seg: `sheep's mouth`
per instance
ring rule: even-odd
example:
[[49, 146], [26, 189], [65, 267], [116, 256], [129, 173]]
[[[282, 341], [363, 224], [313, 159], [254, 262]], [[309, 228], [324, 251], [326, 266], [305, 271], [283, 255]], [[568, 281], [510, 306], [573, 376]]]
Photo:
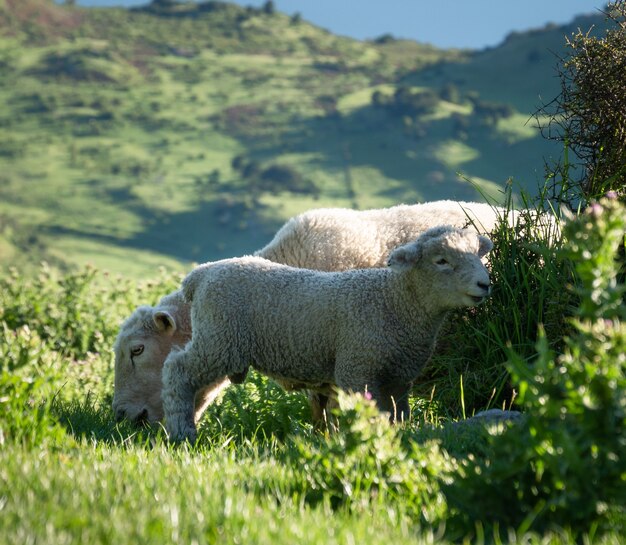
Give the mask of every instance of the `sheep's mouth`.
[[475, 305], [477, 305], [481, 303], [486, 299], [487, 295], [475, 295], [467, 293], [466, 292], [466, 297]]
[[134, 425], [144, 427], [150, 424], [150, 420], [148, 410], [146, 407], [134, 416], [125, 409], [117, 409], [115, 412], [115, 418], [116, 422], [120, 423], [124, 421], [127, 421]]
[[132, 423], [137, 426], [144, 427], [146, 427], [149, 423], [150, 422], [147, 409], [145, 409], [132, 418]]

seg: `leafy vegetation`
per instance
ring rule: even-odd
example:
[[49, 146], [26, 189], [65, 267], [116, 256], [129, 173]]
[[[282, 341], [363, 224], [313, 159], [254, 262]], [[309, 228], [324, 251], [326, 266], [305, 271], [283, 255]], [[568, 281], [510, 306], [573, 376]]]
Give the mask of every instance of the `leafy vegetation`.
[[[599, 37], [580, 31], [567, 41], [567, 55], [559, 62], [561, 93], [541, 112], [549, 118], [543, 129], [547, 137], [564, 142], [580, 163], [579, 165], [563, 165], [563, 167], [580, 166], [573, 195], [582, 191], [587, 197], [599, 195], [610, 190], [622, 190], [626, 184], [626, 121], [622, 113], [626, 108], [626, 81], [623, 75], [626, 71], [626, 2], [620, 0], [606, 4], [607, 18], [613, 22], [603, 37]], [[561, 177], [567, 181], [574, 175], [565, 171]]]
[[624, 243], [626, 228], [626, 209], [612, 197], [593, 205], [578, 221], [568, 222], [565, 227], [566, 244], [559, 256], [575, 264], [581, 301], [572, 324], [573, 332], [564, 339], [565, 348], [557, 354], [542, 335], [538, 342], [538, 358], [529, 366], [527, 361], [512, 350], [510, 366], [515, 382], [519, 387], [520, 401], [527, 409], [527, 419], [520, 428], [508, 430], [493, 443], [493, 453], [489, 459], [466, 462], [463, 483], [457, 483], [462, 515], [470, 519], [481, 515], [484, 523], [505, 526], [526, 526], [545, 530], [553, 526], [567, 526], [576, 531], [612, 529], [623, 532], [626, 512], [626, 462], [621, 454], [626, 442], [626, 415], [624, 408], [626, 385], [626, 316], [623, 301], [624, 285], [617, 283], [617, 274], [623, 263], [616, 259], [619, 245]]
[[515, 390], [511, 385], [508, 371], [503, 365], [512, 347], [522, 359], [528, 360], [534, 357], [539, 328], [543, 328], [547, 344], [556, 350], [560, 349], [563, 337], [569, 333], [569, 324], [563, 320], [563, 316], [570, 315], [578, 303], [578, 295], [562, 288], [573, 283], [575, 278], [572, 262], [556, 259], [562, 240], [560, 232], [561, 222], [545, 223], [537, 229], [534, 208], [549, 208], [549, 202], [544, 200], [532, 205], [529, 195], [524, 197], [528, 212], [524, 212], [518, 225], [512, 229], [507, 226], [511, 215], [512, 197], [509, 192], [508, 205], [498, 227], [491, 235], [495, 246], [488, 259], [494, 287], [489, 301], [469, 313], [462, 312], [450, 318], [438, 342], [438, 349], [418, 387], [423, 397], [430, 397], [451, 416], [458, 418], [480, 407], [509, 407], [515, 400]]

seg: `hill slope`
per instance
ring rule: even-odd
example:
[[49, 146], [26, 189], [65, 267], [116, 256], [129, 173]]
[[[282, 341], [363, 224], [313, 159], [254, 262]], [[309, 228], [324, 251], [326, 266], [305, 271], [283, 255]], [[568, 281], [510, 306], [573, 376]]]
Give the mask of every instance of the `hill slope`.
[[[286, 217], [316, 206], [349, 206], [363, 208], [439, 198], [477, 199], [477, 190], [456, 174], [463, 170], [484, 193], [497, 195], [510, 176], [532, 191], [541, 180], [543, 157], [553, 151], [527, 123], [534, 98], [527, 95], [555, 62], [548, 54], [526, 52], [538, 47], [537, 36], [515, 36], [496, 49], [479, 53], [440, 50], [408, 41], [361, 42], [335, 36], [298, 19], [218, 2], [194, 3], [157, 2], [140, 9], [85, 9], [58, 5], [46, 0], [0, 0], [0, 66], [5, 76], [0, 84], [0, 264], [30, 268], [44, 258], [60, 268], [90, 261], [107, 270], [142, 276], [161, 264], [171, 267], [250, 252], [263, 245]], [[506, 65], [513, 79], [508, 88], [489, 81], [489, 66]], [[533, 63], [526, 88], [518, 85], [521, 61]], [[564, 29], [544, 29], [541, 33], [562, 37]]]

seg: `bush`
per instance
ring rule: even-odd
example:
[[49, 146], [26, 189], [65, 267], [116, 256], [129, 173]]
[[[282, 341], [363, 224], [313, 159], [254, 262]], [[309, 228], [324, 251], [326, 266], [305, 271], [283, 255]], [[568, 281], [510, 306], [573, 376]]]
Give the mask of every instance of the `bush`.
[[[561, 93], [539, 113], [549, 117], [549, 123], [542, 124], [545, 137], [563, 142], [577, 157], [582, 167], [574, 197], [581, 191], [585, 198], [597, 198], [609, 190], [624, 191], [626, 184], [626, 77], [626, 0], [618, 0], [607, 5], [607, 14], [615, 24], [601, 39], [580, 31], [566, 41], [571, 53], [559, 61], [558, 74], [561, 81]], [[557, 171], [563, 169], [563, 183], [569, 183], [569, 165], [566, 160], [565, 165], [556, 168]]]
[[278, 193], [285, 191], [296, 193], [317, 195], [319, 190], [313, 181], [305, 178], [293, 167], [288, 165], [273, 164], [263, 168], [258, 162], [249, 159], [241, 155], [234, 157], [231, 163], [232, 168], [240, 173], [240, 174], [249, 184], [251, 189], [261, 192]]
[[399, 87], [394, 94], [393, 98], [387, 107], [397, 116], [412, 116], [428, 114], [433, 112], [439, 102], [439, 98], [434, 90], [414, 91], [407, 87]]
[[0, 322], [0, 412], [3, 416], [0, 420], [0, 447], [6, 441], [32, 447], [49, 440], [55, 441], [63, 437], [63, 433], [51, 412], [52, 402], [57, 391], [66, 379], [62, 357], [34, 331], [26, 325], [11, 331], [5, 322]]
[[245, 383], [241, 385], [231, 385], [224, 393], [221, 399], [208, 407], [200, 429], [201, 435], [214, 441], [224, 442], [224, 435], [239, 444], [246, 440], [255, 440], [261, 443], [271, 437], [281, 440], [303, 429], [303, 422], [311, 421], [305, 396], [301, 393], [287, 392], [272, 381], [251, 369]]
[[374, 403], [360, 394], [341, 394], [339, 400], [341, 409], [333, 411], [333, 432], [317, 441], [306, 438], [296, 439], [294, 466], [302, 468], [294, 477], [307, 481], [301, 485], [305, 492], [307, 502], [314, 505], [323, 501], [330, 501], [331, 506], [336, 509], [342, 506], [361, 513], [370, 513], [374, 506], [390, 506], [405, 504], [404, 512], [414, 523], [420, 521], [434, 528], [442, 523], [447, 511], [445, 500], [440, 490], [439, 481], [445, 480], [454, 467], [453, 460], [433, 442], [421, 444], [411, 441], [401, 443], [400, 427], [389, 425], [387, 415], [379, 413]]
[[541, 531], [557, 526], [579, 533], [600, 530], [625, 531], [626, 516], [626, 378], [626, 310], [622, 303], [624, 288], [616, 279], [620, 264], [616, 259], [618, 247], [626, 232], [626, 208], [613, 200], [605, 199], [565, 225], [566, 244], [559, 255], [562, 260], [572, 262], [576, 269], [581, 302], [572, 323], [573, 331], [565, 340], [564, 350], [559, 355], [550, 349], [544, 335], [537, 344], [538, 358], [531, 364], [512, 350], [509, 366], [519, 391], [519, 398], [527, 413], [527, 419], [520, 428], [511, 428], [494, 442], [492, 454], [484, 460], [470, 460], [463, 466], [462, 477], [451, 489], [448, 497], [455, 505], [461, 517], [469, 527], [479, 520], [494, 526], [530, 528]]
[[14, 330], [27, 326], [55, 350], [79, 360], [87, 357], [91, 353], [107, 351], [117, 332], [121, 319], [127, 316], [143, 297], [155, 301], [163, 294], [175, 289], [177, 279], [165, 274], [155, 282], [133, 289], [128, 282], [111, 281], [92, 267], [87, 267], [82, 270], [59, 275], [44, 263], [38, 276], [33, 278], [24, 278], [14, 268], [5, 276], [0, 277], [0, 324], [6, 324], [7, 329]]

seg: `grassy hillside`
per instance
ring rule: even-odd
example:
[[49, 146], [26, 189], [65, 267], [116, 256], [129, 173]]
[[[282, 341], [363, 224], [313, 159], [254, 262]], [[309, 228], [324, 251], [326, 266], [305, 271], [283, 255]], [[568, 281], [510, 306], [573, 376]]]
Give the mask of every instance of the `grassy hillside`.
[[[178, 269], [183, 264], [251, 252], [263, 245], [286, 218], [308, 208], [320, 206], [374, 207], [441, 198], [478, 199], [480, 192], [498, 197], [509, 176], [532, 192], [542, 180], [542, 157], [555, 152], [527, 122], [537, 95], [555, 61], [544, 49], [558, 43], [564, 29], [546, 30], [553, 40], [545, 44], [534, 36], [513, 36], [499, 48], [477, 54], [439, 49], [389, 38], [367, 43], [338, 37], [298, 19], [218, 2], [151, 5], [138, 9], [86, 9], [57, 5], [47, 0], [0, 0], [0, 96], [0, 265], [15, 264], [28, 271], [42, 259], [62, 268], [90, 261], [103, 269], [141, 276], [161, 265]], [[503, 66], [515, 77], [500, 84], [489, 78]], [[528, 78], [520, 78], [528, 62], [533, 66]], [[459, 170], [472, 179], [475, 187], [457, 175]]]

